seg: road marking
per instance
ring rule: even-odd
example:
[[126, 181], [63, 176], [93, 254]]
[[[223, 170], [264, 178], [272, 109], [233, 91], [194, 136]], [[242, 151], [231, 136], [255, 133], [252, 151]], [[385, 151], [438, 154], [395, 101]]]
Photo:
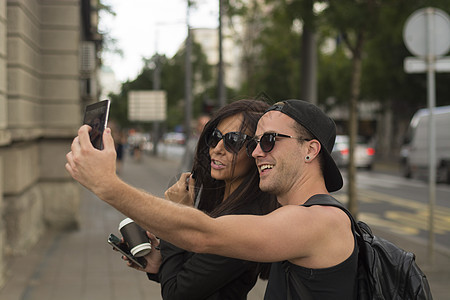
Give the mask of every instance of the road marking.
[[[391, 220], [393, 220], [403, 224], [409, 224], [414, 225], [415, 228], [426, 231], [429, 226], [429, 221], [428, 212], [420, 212], [416, 214], [400, 211], [388, 211], [385, 213], [385, 217]], [[450, 223], [446, 223], [444, 219], [442, 219], [438, 216], [435, 216], [434, 229], [434, 233], [439, 234], [445, 234], [450, 231]]]
[[[401, 234], [414, 235], [418, 235], [420, 230], [427, 231], [429, 228], [429, 210], [428, 205], [415, 201], [368, 190], [358, 190], [358, 197], [359, 201], [367, 203], [378, 203], [382, 202], [408, 209], [409, 211], [388, 209], [383, 216], [371, 213], [360, 212], [360, 219], [370, 225], [374, 225], [382, 227]], [[450, 209], [442, 206], [436, 206], [434, 217], [434, 233], [444, 235], [450, 233]], [[338, 194], [334, 196], [343, 203], [348, 203], [348, 194]]]
[[380, 218], [379, 215], [361, 212], [359, 219], [371, 226], [375, 226], [389, 229], [391, 232], [404, 235], [408, 235], [412, 236], [414, 235], [418, 235], [420, 231], [418, 229], [408, 225], [409, 224], [400, 224], [397, 222]]
[[[370, 172], [362, 171], [358, 173], [357, 181], [358, 180], [358, 188], [378, 187], [392, 189], [392, 188], [405, 187], [423, 188], [426, 189], [428, 188], [428, 182], [424, 180], [418, 179], [405, 178], [393, 175], [378, 173], [377, 172], [376, 177]], [[444, 192], [450, 192], [450, 185], [443, 183], [437, 183], [437, 189]], [[346, 179], [346, 173], [343, 172], [344, 180]]]

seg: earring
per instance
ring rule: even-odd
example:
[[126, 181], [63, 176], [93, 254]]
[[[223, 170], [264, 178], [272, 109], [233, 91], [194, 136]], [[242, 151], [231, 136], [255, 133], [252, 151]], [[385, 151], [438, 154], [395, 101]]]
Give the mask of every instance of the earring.
[[306, 161], [310, 161], [310, 156], [308, 154], [305, 158]]

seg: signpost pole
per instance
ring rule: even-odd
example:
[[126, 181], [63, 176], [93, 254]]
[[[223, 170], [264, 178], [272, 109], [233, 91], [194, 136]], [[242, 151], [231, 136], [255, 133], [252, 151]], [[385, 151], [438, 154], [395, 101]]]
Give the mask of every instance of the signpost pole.
[[187, 28], [187, 35], [185, 45], [185, 129], [186, 143], [188, 142], [191, 136], [191, 130], [192, 108], [192, 64], [191, 60], [192, 56], [192, 38], [193, 40], [190, 24], [190, 12], [191, 0], [187, 0], [186, 22]]
[[434, 33], [435, 31], [433, 18], [434, 8], [427, 8], [426, 12], [427, 28], [427, 84], [429, 119], [428, 125], [429, 157], [428, 155], [429, 163], [429, 232], [428, 255], [429, 260], [431, 265], [434, 265], [434, 242], [435, 238], [434, 233], [434, 212], [436, 193], [436, 150], [435, 127], [434, 113], [435, 101], [435, 63], [436, 57], [434, 54]]
[[428, 166], [429, 174], [428, 178], [429, 182], [429, 232], [428, 255], [430, 264], [434, 266], [434, 245], [435, 241], [434, 228], [434, 214], [436, 198], [436, 176], [437, 172], [436, 145], [434, 111], [436, 103], [435, 72], [450, 72], [450, 61], [449, 57], [442, 57], [450, 50], [450, 17], [443, 11], [436, 8], [429, 7], [418, 10], [411, 15], [406, 22], [404, 29], [403, 36], [405, 44], [409, 51], [414, 54], [417, 58], [406, 58], [404, 67], [407, 73], [427, 73], [427, 99], [429, 115], [428, 122]]
[[[153, 73], [153, 90], [158, 91], [156, 90], [160, 90], [160, 60], [159, 55], [156, 51], [155, 57], [154, 55], [155, 60], [154, 63], [155, 65]], [[153, 123], [152, 133], [153, 139], [153, 156], [157, 156], [158, 152], [159, 136], [159, 129], [160, 121], [156, 120]]]

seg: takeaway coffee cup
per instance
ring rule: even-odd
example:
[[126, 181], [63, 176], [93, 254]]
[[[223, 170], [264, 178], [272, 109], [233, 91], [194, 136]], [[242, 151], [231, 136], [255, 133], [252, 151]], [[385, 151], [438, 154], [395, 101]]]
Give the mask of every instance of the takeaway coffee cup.
[[151, 250], [151, 245], [147, 236], [145, 230], [138, 225], [130, 218], [126, 218], [120, 222], [119, 226], [119, 230], [123, 237], [125, 242], [128, 244], [131, 254], [136, 257], [140, 257], [148, 254]]

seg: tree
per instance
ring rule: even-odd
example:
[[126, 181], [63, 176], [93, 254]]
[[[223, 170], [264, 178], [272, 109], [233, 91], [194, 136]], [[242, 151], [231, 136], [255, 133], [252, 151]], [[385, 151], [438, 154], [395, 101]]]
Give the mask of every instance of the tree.
[[[425, 74], [406, 74], [403, 67], [404, 58], [412, 55], [405, 47], [403, 39], [403, 31], [407, 18], [415, 11], [425, 5], [436, 7], [450, 12], [450, 3], [445, 1], [396, 1], [381, 6], [377, 28], [376, 32], [367, 43], [366, 52], [367, 59], [363, 62], [363, 77], [361, 90], [363, 99], [377, 101], [382, 104], [382, 115], [395, 115], [391, 122], [382, 122], [381, 126], [386, 127], [384, 132], [379, 132], [378, 147], [377, 152], [383, 155], [391, 157], [398, 154], [406, 128], [414, 112], [418, 109], [426, 106], [426, 95]], [[437, 105], [444, 105], [450, 103], [449, 84], [450, 75], [446, 73], [439, 73], [436, 77]]]
[[[183, 90], [185, 72], [184, 51], [180, 51], [173, 57], [169, 60], [166, 56], [156, 55], [148, 59], [143, 57], [144, 65], [139, 75], [133, 80], [123, 83], [119, 94], [114, 94], [110, 95], [111, 101], [111, 118], [116, 120], [120, 126], [125, 127], [143, 125], [130, 122], [128, 119], [128, 92], [132, 90], [152, 90], [154, 78], [153, 73], [155, 70], [155, 60], [157, 58], [161, 74], [161, 89], [167, 91], [168, 109], [168, 118], [166, 124], [169, 129], [173, 129], [176, 126], [183, 123], [183, 110], [184, 88]], [[212, 66], [209, 65], [200, 45], [194, 42], [192, 54], [193, 70], [194, 77], [202, 84], [203, 88], [194, 98], [194, 115], [200, 115], [202, 108], [202, 102], [204, 98], [212, 97], [215, 92], [215, 87], [212, 74]]]
[[299, 84], [300, 80], [300, 33], [297, 27], [293, 23], [286, 6], [278, 5], [273, 5], [271, 12], [271, 19], [267, 21], [259, 36], [255, 40], [260, 53], [255, 56], [258, 60], [258, 64], [254, 66], [253, 74], [250, 75], [253, 81], [254, 90], [248, 91], [252, 94], [257, 94], [261, 92], [265, 92], [273, 99], [279, 100], [288, 98], [298, 98], [300, 94]]
[[[267, 17], [264, 8], [264, 3], [258, 0], [228, 0], [223, 4], [226, 8], [226, 12], [229, 22], [230, 29], [234, 32], [233, 37], [234, 42], [242, 49], [242, 73], [244, 79], [238, 92], [239, 94], [256, 95], [266, 90], [261, 90], [261, 79], [257, 76], [264, 68], [264, 64], [260, 56], [263, 47], [260, 45], [259, 40], [263, 30], [267, 27], [266, 23]], [[243, 28], [242, 32], [239, 28]]]
[[[348, 57], [344, 48], [339, 45], [339, 41], [336, 41], [338, 45], [335, 50], [329, 53], [319, 53], [318, 74], [318, 99], [327, 112], [337, 106], [341, 106], [346, 105], [350, 96], [349, 89], [351, 77], [351, 62]], [[340, 124], [338, 124], [338, 134], [343, 134], [343, 128], [340, 128]], [[335, 40], [339, 40], [337, 37]]]
[[277, 3], [286, 10], [288, 19], [293, 25], [297, 23], [297, 27], [301, 27], [299, 31], [301, 33], [300, 48], [298, 54], [300, 58], [300, 98], [311, 102], [317, 104], [317, 36], [316, 32], [319, 19], [318, 16], [319, 14], [315, 12], [315, 5], [322, 1], [306, 0], [294, 0], [290, 1], [275, 2], [271, 1], [269, 3]]
[[362, 65], [365, 43], [379, 23], [377, 23], [380, 7], [383, 1], [379, 0], [363, 0], [359, 1], [347, 0], [339, 1], [328, 1], [328, 6], [325, 11], [328, 22], [338, 30], [342, 38], [344, 44], [349, 51], [351, 60], [351, 71], [349, 109], [349, 154], [348, 177], [348, 206], [353, 215], [357, 216], [358, 210], [356, 188], [356, 167], [354, 159], [355, 148], [358, 131], [358, 101], [360, 97], [360, 88], [362, 72]]

